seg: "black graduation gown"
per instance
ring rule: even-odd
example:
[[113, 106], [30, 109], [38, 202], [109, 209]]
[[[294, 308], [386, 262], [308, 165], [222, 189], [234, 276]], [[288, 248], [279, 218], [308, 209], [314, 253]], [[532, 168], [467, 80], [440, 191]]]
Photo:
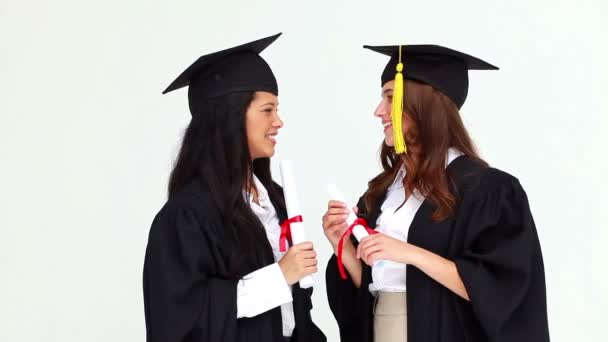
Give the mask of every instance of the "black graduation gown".
[[[144, 265], [143, 282], [147, 342], [277, 342], [282, 340], [282, 323], [280, 306], [252, 318], [237, 318], [237, 290], [238, 278], [229, 276], [224, 256], [223, 227], [220, 217], [211, 200], [209, 192], [201, 181], [195, 181], [170, 198], [154, 219], [150, 230]], [[312, 288], [302, 289], [295, 283], [292, 293], [296, 326], [291, 339], [300, 342], [325, 342], [325, 336], [312, 321], [310, 317]], [[286, 218], [286, 212], [277, 210], [280, 221]], [[275, 260], [263, 260], [260, 267], [271, 264]], [[269, 255], [273, 255], [268, 244], [259, 248], [268, 248]]]
[[[445, 171], [453, 178], [455, 186], [451, 189], [457, 199], [455, 217], [438, 223], [430, 219], [434, 207], [428, 200], [424, 201], [409, 227], [408, 242], [431, 251], [455, 262], [471, 301], [464, 300], [413, 266], [407, 266], [406, 277], [408, 342], [505, 341], [549, 341], [544, 270], [540, 244], [525, 192], [516, 178], [499, 170], [486, 167], [463, 155], [452, 162]], [[363, 263], [362, 287], [356, 288], [350, 279], [342, 280], [338, 272], [335, 254], [328, 263], [326, 277], [329, 305], [339, 325], [341, 342], [373, 342], [373, 298], [368, 289], [371, 280], [371, 268]], [[374, 229], [383, 199], [369, 212], [365, 212], [361, 199], [358, 206], [361, 214]]]

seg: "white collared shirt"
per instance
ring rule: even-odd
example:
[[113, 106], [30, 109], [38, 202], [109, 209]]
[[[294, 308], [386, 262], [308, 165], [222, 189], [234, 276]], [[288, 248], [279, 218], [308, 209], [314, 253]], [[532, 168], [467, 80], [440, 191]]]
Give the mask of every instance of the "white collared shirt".
[[[416, 188], [411, 196], [406, 200], [403, 183], [406, 173], [406, 171], [403, 165], [398, 172], [393, 182], [387, 190], [387, 195], [381, 207], [381, 213], [376, 222], [376, 231], [380, 232], [389, 236], [403, 241], [407, 241], [409, 228], [414, 218], [420, 207], [425, 200], [425, 198]], [[379, 291], [392, 292], [406, 292], [406, 264], [396, 262], [388, 260], [382, 260], [372, 266], [372, 283], [369, 284], [369, 291], [373, 294]], [[464, 154], [454, 148], [449, 148], [446, 157], [446, 167], [455, 159]]]
[[[246, 317], [253, 317], [279, 306], [281, 310], [283, 327], [283, 336], [291, 336], [295, 327], [295, 322], [291, 290], [277, 262], [257, 270], [243, 277], [239, 282], [237, 288], [237, 318]], [[250, 204], [251, 208], [263, 225], [272, 249], [275, 261], [280, 260], [285, 253], [279, 251], [280, 224], [276, 211], [271, 202], [267, 190], [255, 175], [254, 182], [258, 195], [258, 203], [255, 203], [251, 194], [243, 194]]]

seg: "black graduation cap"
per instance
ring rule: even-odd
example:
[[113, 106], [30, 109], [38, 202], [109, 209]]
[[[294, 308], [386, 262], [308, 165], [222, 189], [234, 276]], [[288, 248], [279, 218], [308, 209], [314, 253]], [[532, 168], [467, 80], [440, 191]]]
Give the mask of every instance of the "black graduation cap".
[[[430, 85], [447, 96], [460, 108], [464, 104], [468, 91], [468, 70], [498, 70], [498, 68], [482, 60], [464, 53], [436, 45], [401, 45], [403, 69], [403, 77]], [[365, 45], [365, 48], [391, 57], [383, 72], [381, 79], [381, 85], [395, 79], [396, 67], [399, 62], [399, 45], [387, 46], [373, 46]]]
[[184, 71], [164, 90], [163, 94], [189, 85], [188, 95], [190, 110], [194, 116], [199, 103], [208, 99], [230, 93], [252, 91], [267, 91], [278, 96], [278, 87], [276, 79], [270, 67], [259, 54], [275, 41], [281, 33], [241, 45], [206, 55], [200, 57]]

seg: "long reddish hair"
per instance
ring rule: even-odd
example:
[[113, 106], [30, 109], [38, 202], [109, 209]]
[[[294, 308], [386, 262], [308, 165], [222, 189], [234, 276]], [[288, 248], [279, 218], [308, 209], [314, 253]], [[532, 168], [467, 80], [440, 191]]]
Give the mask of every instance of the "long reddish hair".
[[451, 181], [445, 171], [446, 154], [450, 147], [454, 147], [469, 157], [485, 164], [478, 154], [461, 118], [457, 107], [447, 96], [430, 86], [425, 84], [410, 80], [404, 80], [404, 120], [413, 120], [413, 127], [404, 136], [408, 150], [407, 154], [397, 155], [392, 147], [387, 146], [383, 141], [380, 154], [380, 160], [383, 168], [382, 172], [368, 183], [368, 189], [364, 195], [364, 203], [368, 212], [382, 198], [394, 179], [401, 165], [405, 165], [406, 175], [404, 182], [404, 187], [408, 195], [413, 193], [414, 189], [418, 189], [436, 208], [432, 215], [432, 219], [436, 221], [444, 220], [453, 215], [456, 203], [455, 197], [450, 191], [449, 185]]

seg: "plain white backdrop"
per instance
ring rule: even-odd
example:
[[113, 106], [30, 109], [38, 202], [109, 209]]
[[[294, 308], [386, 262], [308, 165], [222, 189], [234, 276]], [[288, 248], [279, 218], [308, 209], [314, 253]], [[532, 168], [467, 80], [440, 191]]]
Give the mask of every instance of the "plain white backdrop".
[[185, 90], [162, 96], [161, 91], [198, 56], [282, 31], [284, 35], [262, 55], [275, 71], [280, 87], [280, 113], [284, 121], [273, 169], [279, 181], [278, 160], [291, 158], [298, 166], [298, 186], [308, 232], [320, 255], [321, 270], [315, 277], [313, 318], [332, 342], [338, 340], [337, 329], [325, 297], [324, 270], [331, 251], [319, 225], [326, 205], [325, 184], [335, 181], [353, 203], [379, 169], [377, 153], [382, 137], [382, 127], [372, 114], [380, 95], [380, 73], [388, 59], [361, 48], [362, 44], [435, 43], [470, 53], [500, 67], [500, 71], [471, 71], [469, 97], [461, 113], [484, 158], [493, 165], [517, 176], [527, 190], [539, 232], [545, 260], [550, 331], [553, 341], [606, 341], [608, 215], [606, 178], [608, 52], [606, 43], [608, 4], [603, 0], [554, 1], [303, 1], [180, 1], [0, 0], [0, 265], [0, 341], [144, 341], [145, 333], [141, 279], [144, 253], [150, 221], [166, 199], [166, 182], [182, 133], [190, 118]]

